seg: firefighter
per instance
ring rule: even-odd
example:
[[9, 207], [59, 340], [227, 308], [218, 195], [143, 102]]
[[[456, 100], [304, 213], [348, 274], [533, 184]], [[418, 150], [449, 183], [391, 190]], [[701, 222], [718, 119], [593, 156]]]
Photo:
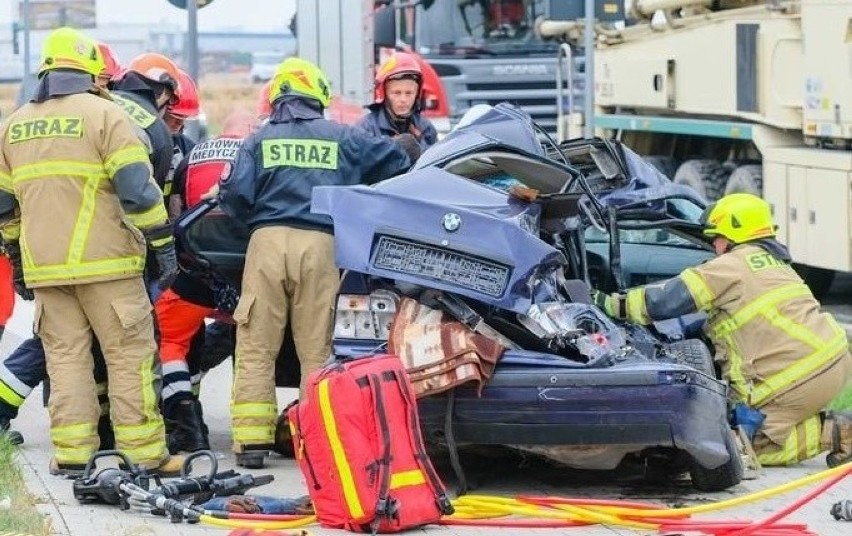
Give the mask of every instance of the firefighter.
[[167, 126], [172, 137], [173, 152], [169, 175], [166, 184], [168, 185], [167, 206], [170, 218], [175, 219], [181, 212], [182, 198], [174, 189], [174, 178], [176, 169], [193, 148], [196, 142], [184, 133], [185, 122], [189, 119], [197, 117], [200, 112], [200, 101], [197, 87], [193, 79], [183, 69], [178, 69], [180, 93], [179, 97], [167, 106], [163, 119]]
[[146, 242], [157, 258], [165, 287], [177, 272], [173, 241], [160, 190], [152, 179], [148, 155], [126, 115], [94, 81], [106, 68], [96, 41], [72, 29], [63, 27], [50, 33], [44, 41], [35, 97], [3, 122], [0, 161], [0, 207], [13, 206], [4, 216], [1, 232], [14, 267], [36, 298], [34, 328], [44, 344], [51, 385], [49, 408], [54, 455], [51, 472], [79, 473], [99, 445], [97, 430], [99, 411], [92, 368], [92, 332], [100, 340], [112, 383], [109, 396], [117, 446], [137, 464], [156, 472], [175, 473], [182, 461], [167, 454], [162, 418], [157, 411], [152, 371], [156, 354], [151, 307], [142, 278]]
[[[17, 409], [23, 402], [28, 392], [22, 394], [17, 391], [22, 390], [26, 391], [26, 386], [21, 387], [13, 374], [0, 363], [0, 438], [4, 439], [10, 443], [18, 445], [23, 443], [23, 437], [19, 432], [10, 430], [10, 422], [17, 414]], [[4, 251], [0, 258], [0, 338], [4, 332], [6, 324], [13, 313], [15, 300], [15, 287], [12, 266]]]
[[[193, 339], [199, 332], [204, 333], [205, 318], [212, 317], [217, 309], [230, 315], [236, 305], [237, 293], [223, 281], [212, 280], [208, 274], [182, 270], [171, 288], [161, 293], [154, 305], [160, 334], [160, 356], [163, 374], [162, 401], [163, 415], [171, 429], [168, 438], [169, 452], [209, 450], [209, 444], [196, 391], [201, 375], [191, 367], [187, 359]], [[226, 120], [222, 136], [197, 144], [176, 170], [174, 185], [175, 197], [183, 200], [183, 210], [200, 202], [202, 198], [219, 180], [226, 166], [230, 165], [243, 141], [252, 129], [252, 122], [236, 111]]]
[[625, 294], [607, 295], [593, 291], [594, 301], [613, 317], [644, 324], [697, 311], [708, 312], [706, 333], [715, 345], [716, 358], [732, 388], [737, 415], [756, 415], [763, 425], [754, 427], [753, 447], [763, 465], [789, 465], [812, 457], [820, 453], [821, 419], [820, 412], [843, 388], [852, 373], [852, 364], [845, 332], [828, 313], [821, 312], [820, 305], [790, 265], [791, 259], [787, 249], [775, 240], [775, 228], [768, 203], [752, 194], [736, 193], [724, 197], [709, 207], [702, 218], [705, 236], [711, 239], [717, 257], [666, 281], [628, 290]]
[[191, 151], [196, 141], [184, 134], [184, 129], [186, 121], [197, 117], [200, 112], [200, 100], [197, 85], [190, 75], [178, 67], [180, 95], [174, 102], [165, 108], [164, 120], [173, 138], [174, 154], [180, 156], [175, 163], [173, 168]]
[[219, 202], [226, 214], [247, 224], [251, 231], [239, 303], [233, 316], [237, 324], [236, 364], [231, 406], [233, 442], [238, 464], [248, 467], [262, 467], [265, 455], [272, 445], [277, 411], [275, 392], [275, 365], [287, 323], [291, 325], [300, 362], [302, 382], [330, 356], [333, 315], [339, 276], [334, 262], [332, 226], [329, 218], [310, 213], [311, 189], [317, 185], [342, 185], [380, 181], [407, 170], [420, 148], [409, 134], [396, 143], [386, 138], [368, 135], [361, 129], [324, 120], [323, 111], [330, 103], [330, 84], [318, 67], [303, 59], [291, 57], [277, 67], [270, 96], [274, 113], [241, 147], [230, 174], [220, 182]]
[[170, 59], [160, 54], [152, 53], [145, 53], [135, 57], [121, 73], [112, 81], [111, 86], [113, 100], [123, 108], [138, 127], [144, 131], [155, 180], [167, 198], [170, 194], [170, 173], [174, 151], [171, 133], [163, 119], [168, 105], [176, 103], [180, 98], [179, 69]]
[[375, 77], [374, 102], [368, 107], [369, 113], [360, 119], [356, 125], [373, 134], [393, 137], [403, 133], [413, 134], [424, 150], [437, 142], [437, 131], [430, 121], [420, 113], [423, 78], [422, 71], [415, 57], [410, 53], [398, 52], [388, 58], [379, 68]]

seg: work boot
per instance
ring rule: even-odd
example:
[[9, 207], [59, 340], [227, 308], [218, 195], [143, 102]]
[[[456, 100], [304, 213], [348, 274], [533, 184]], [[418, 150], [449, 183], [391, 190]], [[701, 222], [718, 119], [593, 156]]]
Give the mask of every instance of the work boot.
[[0, 439], [4, 439], [9, 443], [13, 445], [21, 445], [24, 441], [23, 436], [17, 431], [10, 430], [10, 419], [4, 416], [0, 416]]
[[164, 413], [164, 419], [168, 422], [169, 432], [167, 441], [169, 452], [173, 454], [183, 451], [188, 452], [193, 452], [201, 450], [209, 450], [209, 442], [203, 431], [203, 422], [199, 414], [196, 401], [189, 399], [172, 403], [166, 406], [167, 410]]
[[141, 467], [150, 475], [154, 475], [162, 477], [173, 477], [180, 476], [185, 461], [185, 457], [180, 455], [171, 455], [166, 458], [157, 466], [152, 468], [145, 467]]
[[839, 412], [835, 411], [831, 411], [826, 414], [822, 429], [822, 438], [821, 445], [823, 449], [830, 451], [826, 457], [826, 462], [829, 467], [834, 467], [852, 461], [852, 412], [848, 411]]
[[49, 463], [49, 474], [56, 476], [64, 476], [70, 478], [77, 478], [83, 475], [85, 470], [86, 464], [59, 464], [55, 457], [52, 457]]
[[238, 466], [250, 469], [259, 469], [264, 468], [265, 458], [268, 454], [269, 446], [249, 446], [241, 453], [236, 453], [236, 462]]

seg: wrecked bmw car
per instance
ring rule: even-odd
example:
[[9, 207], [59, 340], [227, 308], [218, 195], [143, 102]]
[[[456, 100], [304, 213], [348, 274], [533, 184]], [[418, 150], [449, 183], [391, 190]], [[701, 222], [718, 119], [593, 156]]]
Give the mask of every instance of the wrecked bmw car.
[[[425, 438], [454, 452], [462, 445], [501, 445], [574, 468], [610, 470], [628, 461], [656, 465], [673, 474], [688, 472], [696, 489], [723, 490], [738, 483], [744, 473], [728, 422], [727, 387], [718, 377], [710, 351], [701, 338], [702, 317], [694, 315], [644, 327], [614, 320], [590, 303], [590, 289], [621, 290], [632, 284], [671, 276], [711, 255], [701, 244], [699, 218], [705, 204], [692, 190], [674, 185], [644, 160], [618, 142], [598, 139], [573, 140], [557, 145], [538, 132], [526, 113], [502, 103], [426, 151], [411, 172], [372, 186], [314, 188], [312, 211], [330, 216], [335, 226], [336, 261], [344, 273], [337, 304], [334, 346], [336, 357], [356, 357], [391, 352], [403, 358], [416, 390]], [[209, 203], [190, 210], [177, 224], [183, 259], [239, 284], [248, 233]], [[662, 247], [684, 252], [665, 268], [648, 265], [646, 257]], [[649, 239], [639, 248], [625, 248], [622, 235]]]

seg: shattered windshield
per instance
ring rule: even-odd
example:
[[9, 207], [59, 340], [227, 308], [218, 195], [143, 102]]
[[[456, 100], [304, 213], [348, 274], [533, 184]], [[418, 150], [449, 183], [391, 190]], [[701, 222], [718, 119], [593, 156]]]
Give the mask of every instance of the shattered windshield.
[[523, 53], [554, 53], [558, 44], [552, 42], [545, 42], [535, 35], [534, 27], [536, 18], [545, 14], [546, 0], [435, 0], [428, 8], [418, 7], [416, 45], [419, 52], [425, 55], [437, 55], [496, 56]]

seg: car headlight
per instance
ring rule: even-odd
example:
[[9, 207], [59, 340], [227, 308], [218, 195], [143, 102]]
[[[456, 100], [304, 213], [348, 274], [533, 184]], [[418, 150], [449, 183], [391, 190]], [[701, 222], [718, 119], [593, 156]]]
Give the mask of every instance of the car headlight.
[[388, 290], [378, 290], [368, 295], [348, 294], [342, 294], [338, 296], [335, 322], [334, 337], [350, 339], [387, 340], [390, 330], [390, 326], [397, 309], [398, 298], [396, 294]]

